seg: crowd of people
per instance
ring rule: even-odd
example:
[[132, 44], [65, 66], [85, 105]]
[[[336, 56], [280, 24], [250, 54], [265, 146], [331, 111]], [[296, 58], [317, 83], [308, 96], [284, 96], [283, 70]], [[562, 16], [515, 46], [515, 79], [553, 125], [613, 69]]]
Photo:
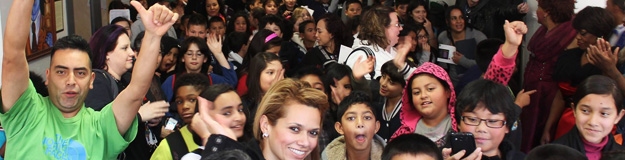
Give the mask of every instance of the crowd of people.
[[[330, 159], [432, 159], [436, 160], [517, 159], [625, 159], [624, 132], [625, 53], [619, 50], [625, 46], [625, 0], [606, 0], [607, 8], [587, 7], [574, 14], [574, 0], [538, 0], [537, 16], [540, 27], [532, 36], [524, 38], [529, 29], [522, 20], [529, 10], [528, 3], [514, 0], [457, 0], [455, 5], [426, 0], [133, 0], [128, 3], [112, 0], [108, 9], [128, 9], [132, 19], [117, 17], [95, 32], [88, 41], [79, 36], [72, 35], [58, 39], [51, 50], [51, 60], [44, 79], [30, 72], [25, 54], [31, 20], [23, 18], [33, 10], [34, 0], [21, 0], [12, 2], [3, 39], [2, 82], [0, 121], [6, 137], [0, 156], [9, 159], [152, 159], [158, 160], [229, 159]], [[470, 136], [469, 148], [459, 148], [458, 134]], [[529, 54], [529, 61], [523, 70], [520, 59], [523, 54]], [[528, 39], [528, 53], [521, 53], [523, 40]]]

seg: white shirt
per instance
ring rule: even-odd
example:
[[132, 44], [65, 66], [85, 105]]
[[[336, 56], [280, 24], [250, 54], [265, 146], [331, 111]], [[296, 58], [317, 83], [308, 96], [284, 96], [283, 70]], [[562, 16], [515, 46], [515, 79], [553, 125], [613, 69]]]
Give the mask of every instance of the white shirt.
[[[229, 54], [228, 61], [233, 62], [239, 62], [237, 63], [242, 64], [243, 60], [243, 57], [242, 57], [237, 53], [231, 51]], [[235, 65], [233, 69], [236, 70], [237, 68]]]
[[[375, 74], [373, 78], [368, 74], [364, 75], [367, 80], [374, 80], [380, 76], [381, 76], [381, 69], [382, 65], [388, 61], [393, 60], [397, 53], [395, 49], [396, 48], [391, 47], [390, 53], [377, 45], [374, 46], [370, 45], [363, 45], [367, 43], [367, 41], [365, 40], [361, 40], [360, 43], [356, 44], [351, 48], [354, 49], [354, 50], [361, 47], [366, 47], [370, 49], [374, 52], [375, 59], [375, 63], [374, 70]], [[349, 66], [351, 68], [353, 68], [355, 63], [359, 56], [360, 57], [364, 57], [360, 59], [363, 61], [366, 60], [366, 53], [363, 51], [356, 51], [347, 59], [345, 64]]]

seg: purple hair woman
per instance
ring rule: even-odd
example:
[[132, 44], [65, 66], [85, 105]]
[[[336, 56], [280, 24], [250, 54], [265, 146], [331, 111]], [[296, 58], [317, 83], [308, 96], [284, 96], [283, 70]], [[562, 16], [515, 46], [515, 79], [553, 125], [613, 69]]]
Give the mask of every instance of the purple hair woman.
[[94, 109], [95, 110], [101, 110], [106, 105], [114, 100], [117, 95], [126, 85], [121, 79], [122, 75], [128, 71], [133, 65], [133, 61], [135, 54], [130, 46], [131, 43], [128, 34], [125, 29], [117, 25], [107, 25], [97, 30], [89, 41], [90, 43], [91, 53], [90, 58], [92, 62], [92, 67], [96, 73], [93, 85], [93, 89], [89, 92], [85, 101], [86, 106]]

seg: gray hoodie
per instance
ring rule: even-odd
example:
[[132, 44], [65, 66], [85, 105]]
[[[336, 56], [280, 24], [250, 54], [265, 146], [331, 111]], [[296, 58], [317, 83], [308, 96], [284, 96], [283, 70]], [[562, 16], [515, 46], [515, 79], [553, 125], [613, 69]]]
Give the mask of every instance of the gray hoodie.
[[[340, 136], [333, 140], [323, 151], [321, 155], [321, 159], [324, 160], [345, 160], [347, 159], [346, 154], [347, 156], [346, 149], [346, 145], [344, 136]], [[370, 159], [381, 159], [382, 153], [384, 148], [386, 144], [382, 138], [376, 134], [373, 138], [371, 150], [370, 154]]]

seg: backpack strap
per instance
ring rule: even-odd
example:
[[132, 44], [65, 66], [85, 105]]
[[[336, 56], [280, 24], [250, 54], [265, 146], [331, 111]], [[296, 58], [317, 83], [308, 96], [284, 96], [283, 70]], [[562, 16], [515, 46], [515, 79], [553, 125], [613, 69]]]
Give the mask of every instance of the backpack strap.
[[[346, 58], [345, 62], [342, 63], [344, 64], [345, 66], [347, 62], [351, 56], [351, 55], [357, 51], [363, 51], [368, 56], [375, 56], [375, 52], [369, 48], [364, 46], [357, 48], [353, 50], [350, 53]], [[374, 79], [375, 75], [375, 71], [376, 63], [374, 63], [374, 71], [370, 72], [369, 74], [371, 77], [371, 79]]]
[[328, 54], [326, 50], [322, 47], [321, 46], [317, 46], [317, 47], [320, 51], [324, 57], [325, 58], [325, 62], [321, 65], [324, 66], [325, 66], [331, 63], [333, 63], [337, 62], [336, 60], [336, 56]]
[[119, 89], [116, 81], [111, 74], [104, 70], [98, 69], [93, 69], [93, 72], [96, 72], [97, 74], [101, 74], [109, 81], [109, 85], [112, 92], [112, 94], [111, 96], [115, 99], [119, 92]]
[[213, 84], [213, 80], [211, 75], [209, 73], [208, 77], [209, 81], [209, 86], [212, 86]]
[[[176, 78], [176, 74], [173, 74], [171, 86], [172, 90], [174, 89], [174, 86]], [[174, 92], [175, 94], [175, 91]]]
[[171, 153], [172, 159], [180, 159], [189, 151], [187, 147], [186, 143], [181, 133], [183, 131], [178, 131], [171, 134], [165, 138], [167, 140], [169, 148]]

